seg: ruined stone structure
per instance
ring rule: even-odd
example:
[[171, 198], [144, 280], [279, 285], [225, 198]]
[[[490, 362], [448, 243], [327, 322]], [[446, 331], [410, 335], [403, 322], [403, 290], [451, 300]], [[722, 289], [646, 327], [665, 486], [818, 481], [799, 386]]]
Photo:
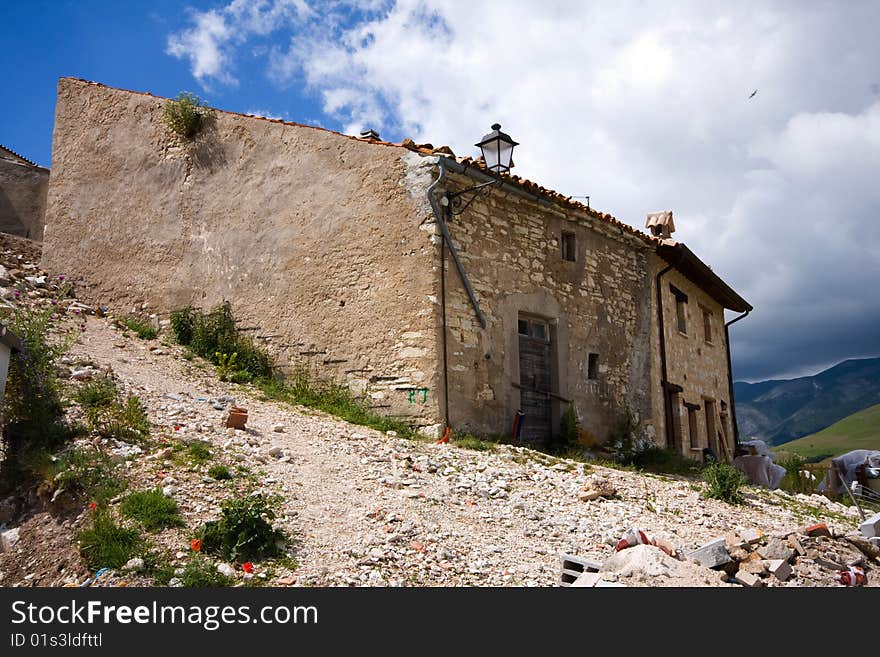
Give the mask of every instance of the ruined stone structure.
[[0, 146], [0, 232], [12, 234], [41, 241], [43, 233], [44, 218], [49, 178], [49, 170], [39, 166], [8, 148]]
[[[520, 441], [544, 443], [559, 431], [561, 414], [573, 403], [586, 442], [604, 442], [627, 408], [633, 412], [643, 433], [697, 457], [707, 445], [719, 454], [731, 453], [733, 434], [724, 309], [747, 310], [747, 304], [683, 246], [664, 236], [649, 236], [610, 217], [514, 176], [495, 177], [471, 159], [458, 159], [447, 149], [353, 138], [323, 129], [217, 111], [209, 125], [193, 142], [181, 142], [162, 122], [164, 99], [73, 79], [59, 81], [43, 266], [74, 278], [81, 296], [103, 304], [112, 299], [117, 313], [166, 313], [189, 304], [209, 308], [227, 299], [241, 324], [285, 367], [308, 367], [348, 385], [381, 412], [411, 419], [415, 424], [507, 436], [520, 410]], [[493, 179], [464, 209], [451, 202], [453, 193]], [[694, 437], [682, 431], [696, 404], [701, 408]], [[674, 322], [687, 294], [685, 331]], [[666, 350], [660, 350], [660, 301]]]

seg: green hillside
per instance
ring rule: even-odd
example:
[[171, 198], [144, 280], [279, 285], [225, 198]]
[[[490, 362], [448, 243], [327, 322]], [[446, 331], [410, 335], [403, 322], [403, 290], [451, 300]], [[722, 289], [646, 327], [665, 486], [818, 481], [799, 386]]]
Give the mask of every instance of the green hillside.
[[880, 403], [858, 412], [843, 419], [817, 433], [780, 445], [777, 451], [795, 453], [813, 462], [825, 460], [856, 449], [880, 450]]

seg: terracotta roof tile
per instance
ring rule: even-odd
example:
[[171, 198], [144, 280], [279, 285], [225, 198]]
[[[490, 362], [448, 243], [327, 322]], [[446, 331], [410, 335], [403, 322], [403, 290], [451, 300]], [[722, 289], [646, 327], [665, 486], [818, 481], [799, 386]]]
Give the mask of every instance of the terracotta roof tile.
[[38, 168], [44, 169], [46, 168], [39, 165], [11, 149], [0, 144], [0, 149], [5, 151], [20, 159], [28, 164]]

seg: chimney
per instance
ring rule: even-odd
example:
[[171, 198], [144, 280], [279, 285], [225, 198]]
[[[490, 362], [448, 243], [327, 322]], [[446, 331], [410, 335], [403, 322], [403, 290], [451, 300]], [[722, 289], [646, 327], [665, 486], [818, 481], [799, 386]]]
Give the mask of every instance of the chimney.
[[648, 213], [645, 227], [648, 228], [653, 236], [662, 239], [671, 239], [671, 236], [675, 229], [673, 218], [673, 214], [671, 210]]
[[380, 141], [380, 136], [376, 131], [372, 129], [369, 129], [361, 131], [360, 136], [363, 139], [373, 140]]

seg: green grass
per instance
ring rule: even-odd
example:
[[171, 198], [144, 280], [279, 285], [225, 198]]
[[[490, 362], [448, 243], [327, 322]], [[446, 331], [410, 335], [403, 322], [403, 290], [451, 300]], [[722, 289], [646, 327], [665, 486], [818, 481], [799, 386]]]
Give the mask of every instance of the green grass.
[[234, 477], [231, 472], [227, 466], [223, 465], [215, 465], [208, 470], [207, 474], [214, 479], [219, 481], [224, 480], [230, 480]]
[[702, 471], [703, 479], [707, 485], [705, 496], [709, 498], [718, 499], [733, 505], [743, 504], [745, 500], [740, 489], [746, 482], [744, 475], [732, 465], [718, 462], [710, 462]]
[[148, 531], [155, 531], [184, 525], [183, 519], [180, 517], [176, 501], [164, 495], [160, 489], [133, 492], [124, 498], [120, 505], [120, 513], [129, 518], [136, 520]]
[[107, 510], [97, 510], [88, 525], [77, 533], [76, 537], [79, 544], [80, 553], [90, 568], [94, 570], [106, 567], [111, 568], [119, 568], [132, 558], [138, 555], [145, 547], [145, 543], [138, 530], [121, 526], [114, 522]]
[[478, 451], [495, 451], [497, 448], [497, 443], [471, 434], [465, 434], [460, 436], [454, 436], [451, 442], [455, 446]]
[[202, 441], [196, 441], [189, 444], [186, 449], [186, 454], [190, 461], [198, 465], [201, 465], [210, 461], [213, 457], [213, 453], [209, 447], [209, 443]]
[[132, 317], [126, 317], [121, 320], [122, 324], [128, 329], [135, 333], [140, 338], [146, 340], [152, 340], [156, 338], [158, 334], [155, 328], [151, 325]]
[[198, 535], [203, 541], [203, 550], [207, 553], [216, 554], [230, 561], [252, 561], [279, 556], [288, 541], [286, 534], [272, 525], [282, 500], [278, 497], [261, 494], [250, 494], [242, 492], [221, 502], [221, 517], [217, 520], [204, 523]]
[[352, 423], [385, 432], [394, 430], [400, 438], [417, 438], [417, 434], [409, 424], [401, 420], [380, 415], [373, 411], [365, 401], [355, 397], [348, 387], [331, 382], [317, 380], [303, 372], [295, 372], [286, 383], [275, 379], [259, 381], [259, 386], [266, 398], [317, 409]]
[[53, 461], [49, 461], [45, 479], [52, 482], [56, 490], [62, 488], [83, 501], [93, 502], [103, 507], [114, 497], [123, 491], [127, 486], [125, 479], [119, 476], [106, 454], [97, 448], [87, 448], [75, 447], [65, 451]]
[[835, 457], [855, 449], [880, 450], [880, 404], [877, 404], [847, 417], [812, 435], [785, 443], [775, 448], [775, 452], [797, 454], [809, 462], [826, 462]]
[[158, 583], [166, 585], [175, 577], [180, 579], [182, 587], [195, 588], [223, 587], [232, 586], [234, 580], [216, 571], [216, 565], [210, 559], [198, 554], [193, 554], [182, 568], [183, 573], [175, 574], [176, 567], [170, 566], [165, 566], [156, 569], [154, 577]]

